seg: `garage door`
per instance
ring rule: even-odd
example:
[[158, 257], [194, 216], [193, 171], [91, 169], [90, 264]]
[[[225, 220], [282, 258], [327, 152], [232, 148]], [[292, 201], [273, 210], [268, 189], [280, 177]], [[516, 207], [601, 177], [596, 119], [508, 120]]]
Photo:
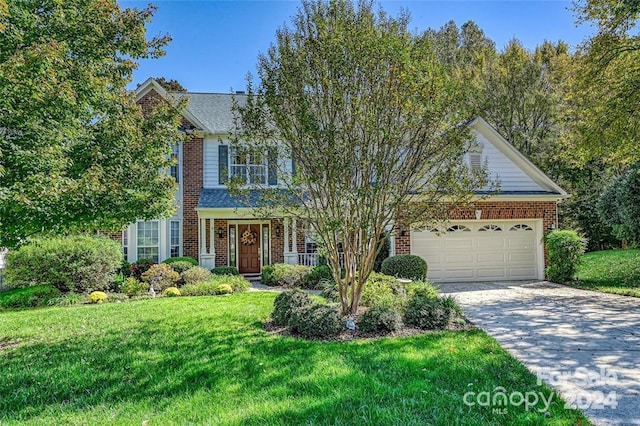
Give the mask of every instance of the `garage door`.
[[538, 279], [539, 251], [538, 222], [510, 221], [476, 222], [452, 222], [445, 228], [429, 227], [411, 232], [411, 252], [425, 259], [428, 264], [428, 278], [437, 282], [511, 280]]

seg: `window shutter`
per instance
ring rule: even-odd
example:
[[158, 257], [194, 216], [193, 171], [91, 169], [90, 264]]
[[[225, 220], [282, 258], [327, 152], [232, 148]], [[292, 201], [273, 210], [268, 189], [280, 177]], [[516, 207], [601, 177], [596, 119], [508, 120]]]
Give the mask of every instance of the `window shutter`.
[[296, 177], [296, 164], [295, 160], [292, 159], [292, 172], [291, 172], [293, 177]]
[[277, 150], [274, 148], [269, 148], [268, 153], [268, 185], [277, 185]]
[[228, 173], [228, 145], [219, 145], [218, 150], [218, 164], [219, 184], [223, 185], [227, 183], [229, 171]]

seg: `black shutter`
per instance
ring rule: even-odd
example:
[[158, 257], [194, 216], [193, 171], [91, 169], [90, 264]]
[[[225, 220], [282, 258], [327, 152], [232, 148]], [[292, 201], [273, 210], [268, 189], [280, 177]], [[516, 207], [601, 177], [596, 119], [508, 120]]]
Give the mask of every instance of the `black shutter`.
[[219, 145], [218, 154], [218, 164], [219, 180], [219, 184], [223, 185], [227, 183], [229, 171], [228, 170], [228, 145]]
[[296, 177], [296, 164], [295, 160], [292, 159], [292, 177]]
[[268, 185], [277, 185], [277, 150], [274, 148], [269, 148], [268, 155]]

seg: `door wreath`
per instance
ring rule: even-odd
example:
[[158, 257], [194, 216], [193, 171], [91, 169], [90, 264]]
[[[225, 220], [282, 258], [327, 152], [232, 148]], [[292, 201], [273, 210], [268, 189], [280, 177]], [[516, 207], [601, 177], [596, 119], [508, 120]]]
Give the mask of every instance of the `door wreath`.
[[257, 234], [249, 228], [247, 228], [243, 233], [240, 239], [241, 243], [244, 245], [252, 245], [256, 244], [257, 240]]

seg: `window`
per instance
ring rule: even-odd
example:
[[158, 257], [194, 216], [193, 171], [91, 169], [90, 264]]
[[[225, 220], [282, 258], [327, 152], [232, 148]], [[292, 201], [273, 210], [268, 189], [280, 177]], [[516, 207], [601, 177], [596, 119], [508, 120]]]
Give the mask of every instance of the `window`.
[[262, 264], [267, 266], [270, 262], [269, 261], [269, 225], [263, 223], [262, 228], [262, 247], [263, 255]]
[[236, 266], [236, 229], [235, 225], [230, 225], [229, 228], [229, 266]]
[[180, 221], [170, 221], [170, 257], [180, 257]]
[[175, 160], [176, 164], [170, 167], [170, 175], [175, 179], [178, 184], [179, 182], [179, 149], [178, 145], [173, 145], [173, 154], [172, 158]]
[[139, 260], [145, 258], [151, 259], [155, 262], [159, 262], [159, 226], [158, 221], [151, 221], [147, 222], [137, 222], [137, 259]]
[[533, 231], [533, 229], [529, 226], [525, 224], [518, 224], [511, 227], [510, 231]]
[[122, 237], [123, 255], [125, 260], [128, 260], [128, 233], [129, 229], [125, 228], [122, 233]]
[[486, 225], [480, 228], [479, 231], [502, 231], [502, 230], [499, 226], [491, 224], [487, 225]]
[[266, 156], [254, 150], [231, 148], [230, 157], [230, 177], [233, 178], [240, 179], [248, 184], [267, 184], [267, 160]]
[[447, 229], [447, 232], [470, 232], [470, 229], [467, 227], [463, 225], [453, 225]]

